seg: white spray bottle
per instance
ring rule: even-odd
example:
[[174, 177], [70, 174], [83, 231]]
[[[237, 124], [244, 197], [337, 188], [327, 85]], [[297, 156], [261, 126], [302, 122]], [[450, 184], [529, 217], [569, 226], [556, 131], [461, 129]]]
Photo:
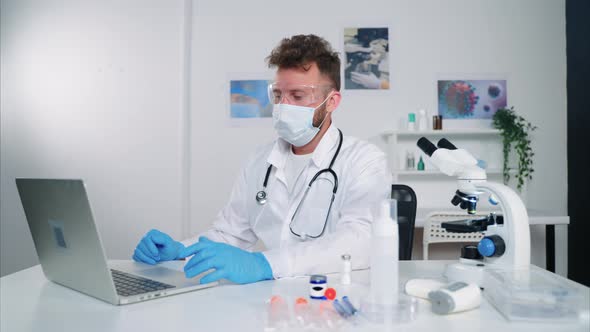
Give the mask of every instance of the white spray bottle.
[[389, 307], [398, 303], [398, 271], [399, 249], [399, 240], [397, 218], [397, 201], [393, 200], [386, 200], [381, 203], [379, 208], [378, 217], [373, 221], [372, 228], [371, 250], [370, 257], [370, 289], [369, 300], [373, 305]]
[[399, 293], [399, 239], [397, 217], [397, 200], [385, 200], [380, 204], [372, 225], [372, 230], [370, 260], [370, 287], [367, 295], [361, 302], [361, 311], [366, 318], [373, 323], [386, 325], [410, 321], [414, 319], [417, 308], [417, 301]]

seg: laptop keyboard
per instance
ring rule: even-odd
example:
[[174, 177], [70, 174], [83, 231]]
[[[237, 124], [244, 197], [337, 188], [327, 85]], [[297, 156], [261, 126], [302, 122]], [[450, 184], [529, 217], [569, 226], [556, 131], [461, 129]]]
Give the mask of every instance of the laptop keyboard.
[[174, 288], [175, 286], [170, 285], [149, 279], [141, 277], [120, 271], [111, 269], [111, 273], [114, 281], [117, 293], [122, 296], [129, 296], [141, 294], [165, 289]]

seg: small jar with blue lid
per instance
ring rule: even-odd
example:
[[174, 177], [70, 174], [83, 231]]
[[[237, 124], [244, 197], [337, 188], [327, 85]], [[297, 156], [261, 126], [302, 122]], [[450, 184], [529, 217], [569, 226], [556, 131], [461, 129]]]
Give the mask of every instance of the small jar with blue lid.
[[324, 275], [311, 275], [310, 278], [310, 298], [315, 299], [325, 299], [325, 291], [327, 287], [327, 277]]

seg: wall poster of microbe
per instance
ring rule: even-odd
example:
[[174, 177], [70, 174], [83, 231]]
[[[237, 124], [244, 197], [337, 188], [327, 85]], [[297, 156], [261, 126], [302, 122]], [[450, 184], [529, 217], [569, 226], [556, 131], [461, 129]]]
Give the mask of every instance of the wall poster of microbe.
[[438, 80], [438, 113], [445, 119], [491, 119], [497, 110], [507, 106], [507, 97], [506, 80]]

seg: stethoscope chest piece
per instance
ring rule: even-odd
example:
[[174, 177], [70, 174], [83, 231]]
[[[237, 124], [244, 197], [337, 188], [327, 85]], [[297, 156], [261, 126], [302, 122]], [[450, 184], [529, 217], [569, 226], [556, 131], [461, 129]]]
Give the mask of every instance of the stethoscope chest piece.
[[257, 200], [258, 204], [263, 205], [267, 202], [267, 195], [265, 191], [263, 189], [256, 194], [256, 202]]

